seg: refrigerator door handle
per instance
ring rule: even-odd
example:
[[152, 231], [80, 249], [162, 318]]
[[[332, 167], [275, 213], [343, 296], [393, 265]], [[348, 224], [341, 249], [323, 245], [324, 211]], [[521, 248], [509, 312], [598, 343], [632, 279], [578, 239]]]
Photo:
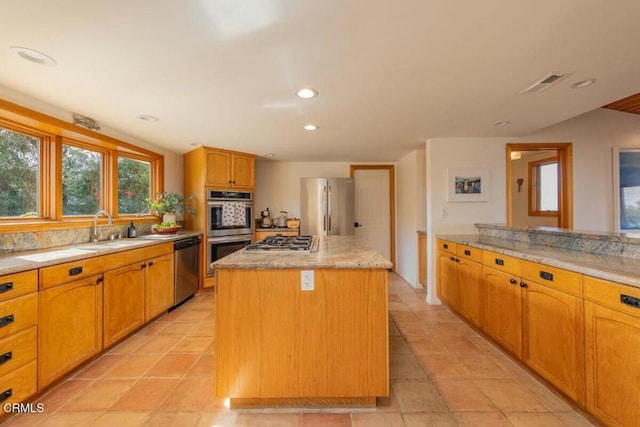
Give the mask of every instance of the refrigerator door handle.
[[323, 203], [323, 231], [327, 232], [327, 188], [326, 184], [323, 188], [323, 199], [322, 197]]
[[330, 232], [332, 227], [331, 226], [331, 214], [332, 208], [331, 201], [332, 203], [331, 189], [331, 185], [329, 185], [328, 188], [328, 198], [327, 196], [328, 203], [327, 201], [328, 207], [328, 231]]

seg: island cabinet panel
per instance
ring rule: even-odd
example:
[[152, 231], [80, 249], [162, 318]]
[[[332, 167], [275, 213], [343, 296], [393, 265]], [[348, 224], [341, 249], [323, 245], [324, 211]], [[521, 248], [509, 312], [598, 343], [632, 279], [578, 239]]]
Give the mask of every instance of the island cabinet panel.
[[315, 269], [315, 290], [301, 291], [301, 270], [220, 269], [218, 273], [216, 340], [216, 394], [221, 397], [244, 398], [352, 398], [388, 395], [388, 333], [387, 272], [383, 270]]
[[146, 262], [141, 262], [120, 268], [104, 273], [103, 326], [103, 340], [105, 348], [113, 344], [145, 323], [145, 274]]
[[585, 401], [584, 312], [582, 299], [567, 293], [563, 292], [532, 282], [523, 283], [522, 293], [523, 299], [522, 314], [523, 338], [523, 361], [575, 401], [583, 405]]
[[38, 346], [40, 356], [38, 360], [38, 380], [40, 390], [73, 369], [102, 350], [102, 325], [103, 279], [102, 275], [97, 275], [39, 292], [39, 323]]

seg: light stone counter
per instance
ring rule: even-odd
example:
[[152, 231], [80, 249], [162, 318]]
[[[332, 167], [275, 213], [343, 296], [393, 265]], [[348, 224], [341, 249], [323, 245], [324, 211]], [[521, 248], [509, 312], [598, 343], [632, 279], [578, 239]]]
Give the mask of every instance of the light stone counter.
[[87, 243], [44, 249], [10, 253], [0, 256], [0, 275], [12, 274], [53, 265], [95, 257], [174, 241], [182, 238], [201, 235], [202, 233], [182, 230], [178, 234], [158, 239], [147, 239], [148, 235], [132, 239], [124, 239], [108, 240], [95, 243]]
[[269, 251], [249, 251], [243, 249], [212, 263], [212, 268], [223, 269], [315, 269], [324, 268], [347, 269], [390, 269], [393, 264], [378, 253], [366, 246], [356, 236], [328, 236], [319, 238], [319, 252], [303, 253]]
[[437, 238], [474, 247], [485, 250], [490, 250], [502, 254], [575, 272], [586, 275], [625, 284], [636, 287], [640, 287], [640, 259], [629, 257], [601, 254], [571, 249], [553, 247], [545, 245], [477, 235], [438, 235]]

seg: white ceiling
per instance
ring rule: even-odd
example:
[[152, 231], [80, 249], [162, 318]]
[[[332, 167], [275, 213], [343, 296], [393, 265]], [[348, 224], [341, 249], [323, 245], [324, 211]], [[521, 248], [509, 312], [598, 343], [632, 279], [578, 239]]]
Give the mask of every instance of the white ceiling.
[[[0, 84], [63, 109], [92, 117], [100, 123], [183, 154], [199, 144], [262, 154], [275, 152], [276, 160], [321, 161], [394, 161], [432, 137], [475, 136], [519, 136], [549, 126], [640, 91], [640, 57], [638, 53], [640, 0], [524, 0], [314, 0], [2, 0], [0, 12]], [[8, 49], [12, 46], [25, 46], [55, 57], [58, 66], [49, 67], [27, 62]], [[554, 70], [571, 74], [544, 92], [519, 95], [520, 91]], [[321, 95], [311, 101], [296, 98], [295, 91], [306, 84], [317, 89]], [[595, 77], [598, 83], [580, 90], [570, 89], [571, 83]], [[157, 123], [144, 122], [135, 117], [141, 113], [160, 117]], [[311, 121], [321, 127], [315, 132], [304, 131], [301, 126]], [[494, 127], [494, 122], [509, 120], [510, 126]]]

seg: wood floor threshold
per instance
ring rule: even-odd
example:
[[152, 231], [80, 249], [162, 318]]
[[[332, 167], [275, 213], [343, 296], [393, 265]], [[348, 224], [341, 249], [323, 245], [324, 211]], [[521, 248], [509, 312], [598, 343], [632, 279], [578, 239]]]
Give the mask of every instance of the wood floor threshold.
[[290, 407], [301, 408], [371, 408], [376, 406], [376, 397], [332, 397], [330, 398], [230, 398], [230, 409], [274, 408]]

